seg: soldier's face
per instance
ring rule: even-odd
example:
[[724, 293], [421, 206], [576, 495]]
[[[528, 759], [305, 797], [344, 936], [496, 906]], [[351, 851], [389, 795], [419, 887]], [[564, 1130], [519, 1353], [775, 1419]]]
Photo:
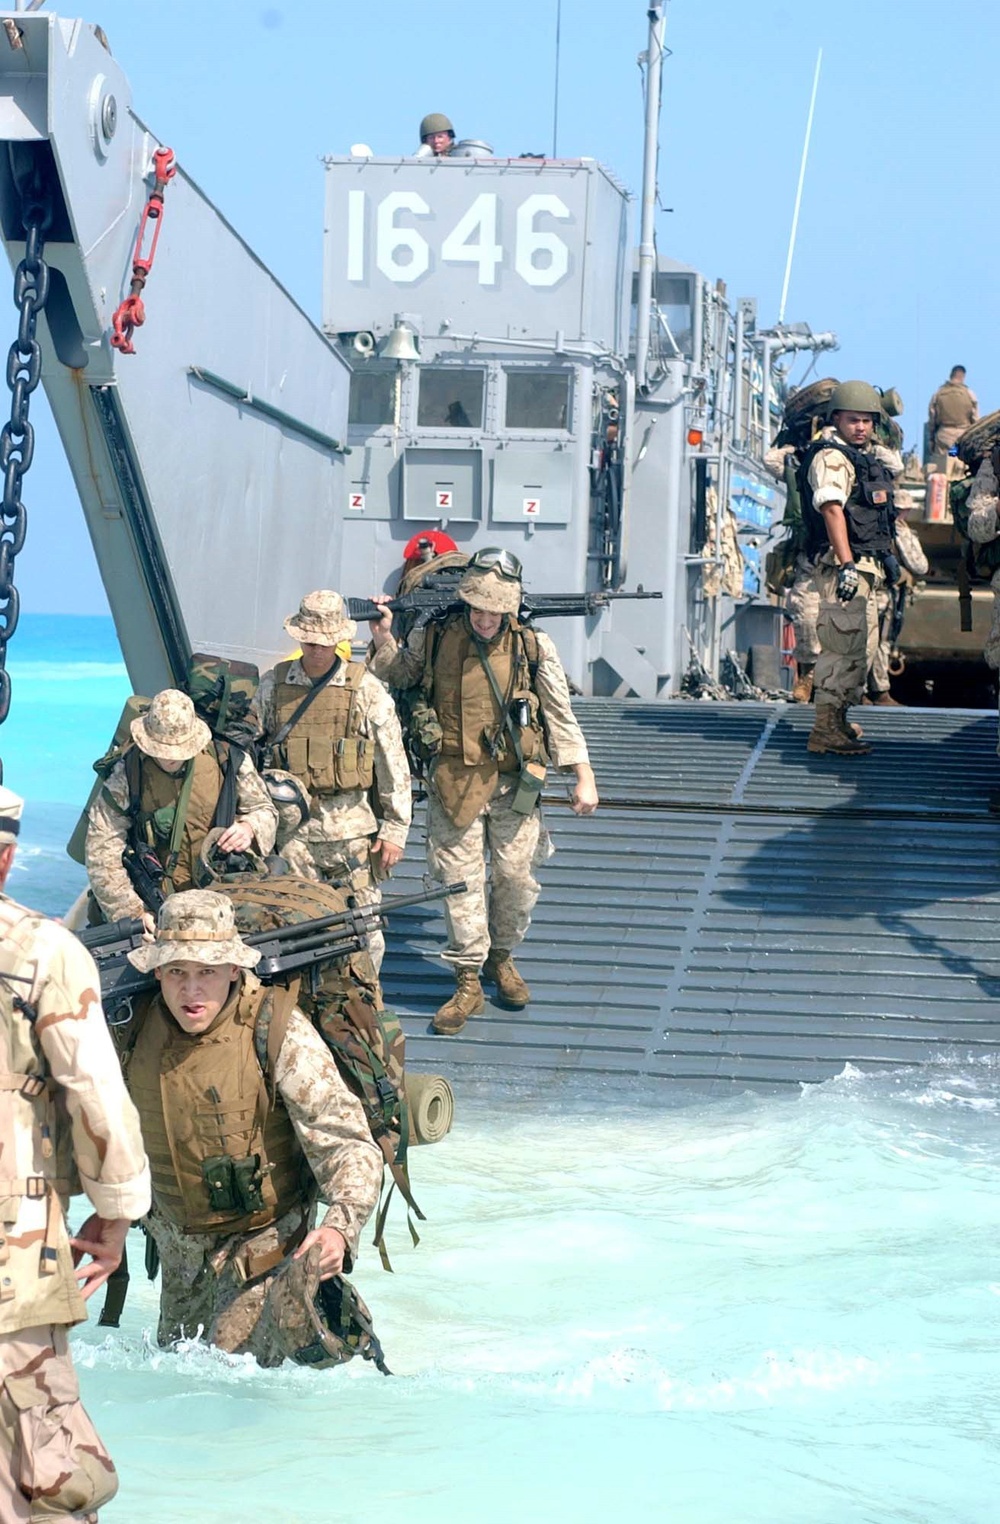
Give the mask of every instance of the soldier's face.
[[503, 620], [503, 615], [470, 607], [469, 616], [472, 628], [479, 638], [487, 641], [491, 640], [499, 633]]
[[453, 142], [453, 134], [448, 131], [441, 131], [428, 134], [424, 137], [423, 142], [430, 147], [435, 156], [447, 153]]
[[874, 424], [874, 414], [845, 411], [838, 411], [833, 414], [834, 426], [845, 440], [856, 447], [863, 447], [871, 440]]
[[238, 969], [233, 964], [217, 965], [205, 965], [186, 961], [166, 965], [155, 969], [155, 975], [160, 984], [163, 1001], [170, 1013], [184, 1032], [193, 1035], [207, 1030], [228, 1000], [231, 987], [238, 975]]
[[334, 646], [301, 642], [301, 664], [307, 676], [313, 679], [323, 676], [330, 670], [336, 658], [336, 650]]

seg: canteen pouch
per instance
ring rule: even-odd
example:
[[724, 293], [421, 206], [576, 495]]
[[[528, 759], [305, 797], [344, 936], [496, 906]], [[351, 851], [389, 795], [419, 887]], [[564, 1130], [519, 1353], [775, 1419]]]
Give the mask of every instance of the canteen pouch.
[[208, 1191], [210, 1208], [214, 1211], [250, 1214], [262, 1211], [265, 1205], [262, 1190], [262, 1179], [259, 1154], [253, 1154], [239, 1160], [227, 1155], [214, 1156], [202, 1161], [202, 1174]]
[[545, 779], [545, 768], [535, 763], [526, 763], [521, 767], [510, 807], [514, 813], [529, 815], [539, 806], [541, 790]]

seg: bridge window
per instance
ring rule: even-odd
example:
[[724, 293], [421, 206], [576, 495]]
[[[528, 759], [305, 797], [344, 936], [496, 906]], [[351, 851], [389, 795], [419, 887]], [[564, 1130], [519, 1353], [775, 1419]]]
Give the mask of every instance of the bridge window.
[[352, 373], [349, 398], [349, 423], [370, 427], [392, 424], [395, 420], [395, 370], [370, 370], [366, 369]]
[[427, 367], [419, 370], [418, 426], [428, 428], [481, 428], [483, 423], [483, 408], [485, 385], [485, 372], [480, 370]]
[[506, 371], [506, 393], [505, 426], [509, 429], [567, 430], [570, 426], [570, 373], [539, 369], [521, 369]]

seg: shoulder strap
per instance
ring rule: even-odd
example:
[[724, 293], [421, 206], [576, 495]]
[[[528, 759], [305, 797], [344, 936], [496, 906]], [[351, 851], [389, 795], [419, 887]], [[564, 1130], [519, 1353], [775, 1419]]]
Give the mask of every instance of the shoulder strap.
[[246, 752], [234, 743], [222, 741], [214, 742], [216, 759], [223, 773], [223, 782], [210, 828], [225, 828], [233, 824], [236, 816], [237, 802], [238, 774]]
[[483, 644], [473, 630], [472, 640], [478, 657], [484, 669], [495, 699], [499, 706], [501, 721], [501, 728], [506, 728], [511, 739], [518, 768], [523, 768], [523, 754], [517, 729], [509, 712], [510, 706], [500, 689], [496, 676], [491, 666]]
[[337, 657], [329, 671], [317, 682], [312, 685], [302, 701], [293, 712], [291, 716], [267, 745], [272, 748], [280, 747], [287, 738], [291, 731], [304, 715], [321, 691], [334, 677], [344, 665], [342, 658]]
[[298, 1000], [300, 985], [299, 979], [294, 979], [288, 987], [274, 985], [267, 990], [258, 1012], [254, 1030], [254, 1046], [258, 1062], [265, 1079], [270, 1101], [274, 1103], [276, 1092], [275, 1070], [278, 1056], [286, 1035], [290, 1019]]

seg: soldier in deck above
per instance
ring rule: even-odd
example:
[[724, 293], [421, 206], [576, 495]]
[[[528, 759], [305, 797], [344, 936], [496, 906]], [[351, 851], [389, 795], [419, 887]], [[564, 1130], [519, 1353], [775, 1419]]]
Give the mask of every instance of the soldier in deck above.
[[966, 371], [963, 365], [952, 366], [948, 381], [937, 390], [930, 401], [928, 417], [932, 435], [932, 446], [935, 451], [945, 453], [953, 446], [964, 431], [979, 418], [978, 400], [965, 383]]
[[[456, 590], [466, 612], [449, 614], [442, 623], [415, 626], [403, 647], [396, 646], [389, 612], [371, 626], [375, 650], [371, 668], [395, 689], [422, 689], [425, 736], [436, 735], [437, 755], [431, 766], [427, 844], [428, 865], [435, 880], [444, 883], [466, 881], [469, 891], [444, 901], [450, 941], [442, 956], [455, 968], [456, 991], [434, 1017], [434, 1030], [453, 1035], [485, 1007], [480, 972], [496, 983], [501, 1002], [519, 1009], [531, 996], [510, 955], [523, 939], [540, 888], [531, 871], [553, 850], [538, 807], [549, 754], [557, 767], [576, 774], [572, 808], [579, 815], [593, 814], [599, 799], [584, 737], [572, 711], [565, 674], [551, 638], [517, 619], [522, 599], [520, 562], [508, 552], [489, 548], [474, 555]], [[491, 859], [491, 886], [487, 903], [486, 850]]]
[[421, 147], [418, 151], [418, 157], [441, 157], [450, 155], [455, 142], [455, 131], [449, 118], [441, 113], [432, 113], [425, 116], [420, 123], [419, 132]]
[[816, 720], [808, 742], [809, 751], [849, 756], [864, 755], [871, 749], [847, 722], [847, 709], [861, 700], [878, 645], [877, 590], [899, 573], [892, 547], [894, 518], [893, 481], [903, 468], [900, 458], [873, 443], [874, 424], [881, 411], [881, 397], [867, 382], [840, 382], [830, 399], [832, 426], [825, 428], [804, 454], [800, 477], [808, 552], [814, 561], [821, 602], [817, 628], [822, 650], [815, 669]]
[[[98, 995], [99, 977], [91, 955], [68, 930], [0, 894], [0, 1166], [0, 1258], [4, 1266], [0, 1302], [0, 1518], [5, 1522], [68, 1519], [97, 1522], [96, 1510], [118, 1490], [115, 1469], [82, 1406], [67, 1341], [67, 1328], [85, 1319], [85, 1302], [119, 1264], [130, 1222], [149, 1210], [150, 1182], [136, 1112], [126, 1093]], [[0, 786], [0, 890], [5, 885], [13, 860], [24, 801]], [[69, 1195], [84, 1190], [94, 1209], [74, 1239], [68, 1239], [64, 1215]]]
[[[307, 878], [349, 886], [359, 904], [379, 903], [379, 883], [403, 856], [411, 819], [412, 795], [409, 767], [394, 706], [382, 684], [351, 657], [351, 641], [357, 630], [338, 593], [321, 589], [305, 596], [297, 613], [285, 619], [285, 631], [301, 644], [301, 657], [281, 663], [264, 675], [256, 698], [264, 751], [271, 764], [295, 775], [311, 797], [311, 815], [279, 849], [293, 871]], [[370, 950], [376, 971], [380, 970], [385, 942], [380, 931], [371, 935]], [[368, 798], [374, 784], [382, 818], [377, 819]]]
[[206, 834], [214, 827], [223, 828], [217, 844], [222, 851], [241, 852], [253, 847], [263, 856], [273, 850], [278, 814], [249, 756], [234, 744], [214, 740], [208, 726], [196, 715], [191, 698], [178, 690], [166, 689], [153, 698], [147, 711], [131, 723], [132, 743], [112, 769], [90, 811], [85, 850], [87, 872], [93, 893], [107, 920], [142, 917], [150, 933], [155, 923], [153, 907], [144, 903], [123, 865], [123, 852], [130, 847], [149, 855], [162, 872], [161, 892], [170, 893], [190, 887], [197, 880], [196, 865]]
[[[384, 1160], [370, 1133], [361, 1104], [347, 1086], [328, 1047], [285, 990], [264, 988], [250, 971], [261, 955], [240, 940], [231, 901], [210, 890], [171, 895], [160, 911], [156, 942], [128, 954], [135, 967], [156, 974], [158, 992], [136, 1001], [134, 1015], [125, 1032], [122, 1062], [151, 1153], [153, 1205], [147, 1224], [161, 1255], [160, 1344], [203, 1331], [210, 1342], [228, 1351], [252, 1353], [262, 1365], [278, 1364], [296, 1351], [264, 1315], [273, 1275], [289, 1260], [315, 1253], [323, 1280], [351, 1268], [362, 1229], [377, 1202]], [[321, 1225], [313, 1227], [317, 1198], [328, 1204]]]

